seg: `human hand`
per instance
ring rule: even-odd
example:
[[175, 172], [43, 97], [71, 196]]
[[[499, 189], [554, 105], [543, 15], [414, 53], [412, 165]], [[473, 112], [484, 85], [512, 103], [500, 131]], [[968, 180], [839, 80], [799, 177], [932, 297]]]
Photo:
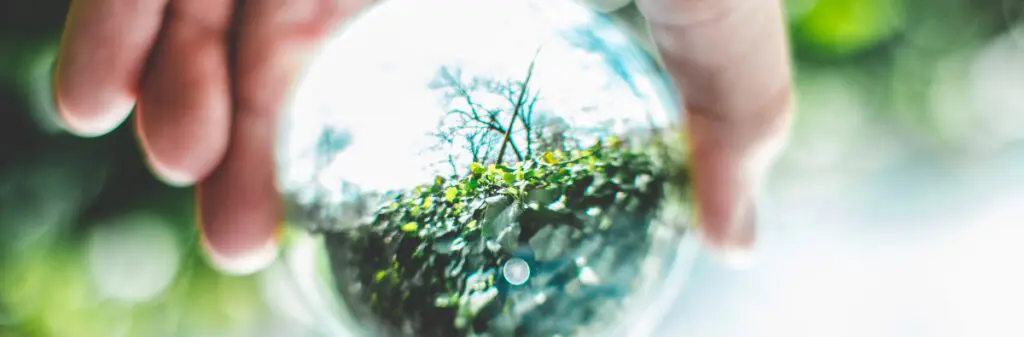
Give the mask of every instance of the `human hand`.
[[[234, 2], [226, 0], [85, 0], [72, 2], [57, 69], [55, 93], [59, 111], [69, 130], [85, 137], [105, 134], [125, 120], [134, 105], [137, 109], [136, 130], [151, 169], [166, 182], [176, 185], [198, 184], [197, 199], [202, 240], [211, 261], [226, 272], [245, 274], [258, 270], [274, 259], [282, 211], [274, 183], [272, 154], [276, 115], [286, 98], [288, 89], [314, 47], [343, 21], [371, 0], [255, 0]], [[787, 127], [791, 87], [780, 1], [774, 0], [637, 0], [652, 23], [652, 30], [668, 69], [678, 85], [685, 91], [703, 233], [709, 245], [732, 256], [751, 247], [754, 237], [753, 190], [759, 170], [767, 165], [764, 147]]]
[[55, 97], [60, 115], [71, 132], [85, 136], [100, 136], [119, 126], [136, 106], [135, 127], [150, 168], [166, 183], [184, 186], [198, 182], [196, 198], [202, 240], [211, 262], [224, 271], [241, 274], [253, 272], [274, 260], [282, 210], [274, 185], [272, 148], [278, 108], [284, 104], [289, 86], [312, 51], [337, 25], [370, 1], [366, 0], [132, 0], [79, 0], [71, 3], [55, 77]]

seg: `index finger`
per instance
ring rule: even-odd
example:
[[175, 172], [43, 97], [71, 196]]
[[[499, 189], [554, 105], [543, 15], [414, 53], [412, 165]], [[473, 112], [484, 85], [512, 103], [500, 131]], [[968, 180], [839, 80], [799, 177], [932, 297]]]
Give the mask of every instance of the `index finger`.
[[135, 104], [138, 93], [138, 85], [144, 65], [160, 29], [165, 8], [168, 0], [141, 0], [135, 1], [93, 0], [93, 1], [72, 1], [64, 31], [55, 78], [55, 99], [60, 114], [69, 130], [82, 136], [95, 136], [103, 134], [115, 128], [129, 115]]
[[706, 243], [729, 255], [748, 252], [754, 241], [755, 212], [753, 202], [759, 178], [776, 152], [780, 149], [788, 125], [792, 100], [791, 69], [781, 0], [637, 0], [637, 4], [645, 15], [665, 66], [684, 96], [692, 154], [694, 179], [702, 234]]

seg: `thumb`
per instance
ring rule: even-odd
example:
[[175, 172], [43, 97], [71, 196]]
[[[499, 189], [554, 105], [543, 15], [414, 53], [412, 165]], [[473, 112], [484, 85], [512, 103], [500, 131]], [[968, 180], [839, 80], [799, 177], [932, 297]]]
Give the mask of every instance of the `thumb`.
[[731, 260], [745, 259], [752, 250], [755, 239], [756, 214], [754, 205], [760, 180], [785, 142], [789, 122], [792, 99], [791, 71], [781, 0], [637, 0], [638, 6], [649, 22], [651, 34], [666, 68], [684, 97], [692, 157], [692, 163], [701, 233], [707, 246]]

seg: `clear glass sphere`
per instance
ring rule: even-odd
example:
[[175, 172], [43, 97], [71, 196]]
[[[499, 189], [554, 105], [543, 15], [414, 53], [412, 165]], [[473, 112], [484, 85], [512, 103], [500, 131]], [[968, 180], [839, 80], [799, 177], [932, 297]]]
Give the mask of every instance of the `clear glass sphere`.
[[574, 2], [559, 0], [385, 0], [351, 21], [320, 53], [298, 85], [292, 101], [283, 114], [277, 142], [278, 186], [289, 207], [288, 222], [315, 238], [306, 272], [298, 272], [299, 284], [313, 284], [305, 294], [336, 336], [638, 336], [655, 324], [682, 281], [694, 245], [688, 234], [690, 219], [689, 185], [678, 107], [671, 87], [651, 56], [607, 18]]

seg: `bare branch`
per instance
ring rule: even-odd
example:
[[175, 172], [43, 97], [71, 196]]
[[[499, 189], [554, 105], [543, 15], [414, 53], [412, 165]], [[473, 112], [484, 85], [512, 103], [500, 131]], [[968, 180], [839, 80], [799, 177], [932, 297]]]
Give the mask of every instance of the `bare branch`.
[[525, 131], [525, 136], [527, 151], [527, 157], [532, 157], [533, 155], [535, 131], [533, 125], [534, 121], [533, 117], [534, 111], [534, 107], [538, 100], [539, 95], [530, 95], [531, 97], [525, 107], [524, 111], [519, 114], [521, 124], [522, 124]]
[[[498, 165], [502, 162], [504, 153], [511, 138], [511, 130], [514, 126], [517, 116], [523, 105], [526, 92], [528, 91], [528, 86], [532, 76], [535, 62], [540, 51], [539, 47], [529, 65], [525, 79], [522, 85], [522, 90], [520, 90], [518, 98], [513, 110], [513, 115], [510, 120], [504, 136], [501, 147], [498, 154], [497, 161]], [[522, 161], [522, 156], [517, 153], [518, 159]]]

